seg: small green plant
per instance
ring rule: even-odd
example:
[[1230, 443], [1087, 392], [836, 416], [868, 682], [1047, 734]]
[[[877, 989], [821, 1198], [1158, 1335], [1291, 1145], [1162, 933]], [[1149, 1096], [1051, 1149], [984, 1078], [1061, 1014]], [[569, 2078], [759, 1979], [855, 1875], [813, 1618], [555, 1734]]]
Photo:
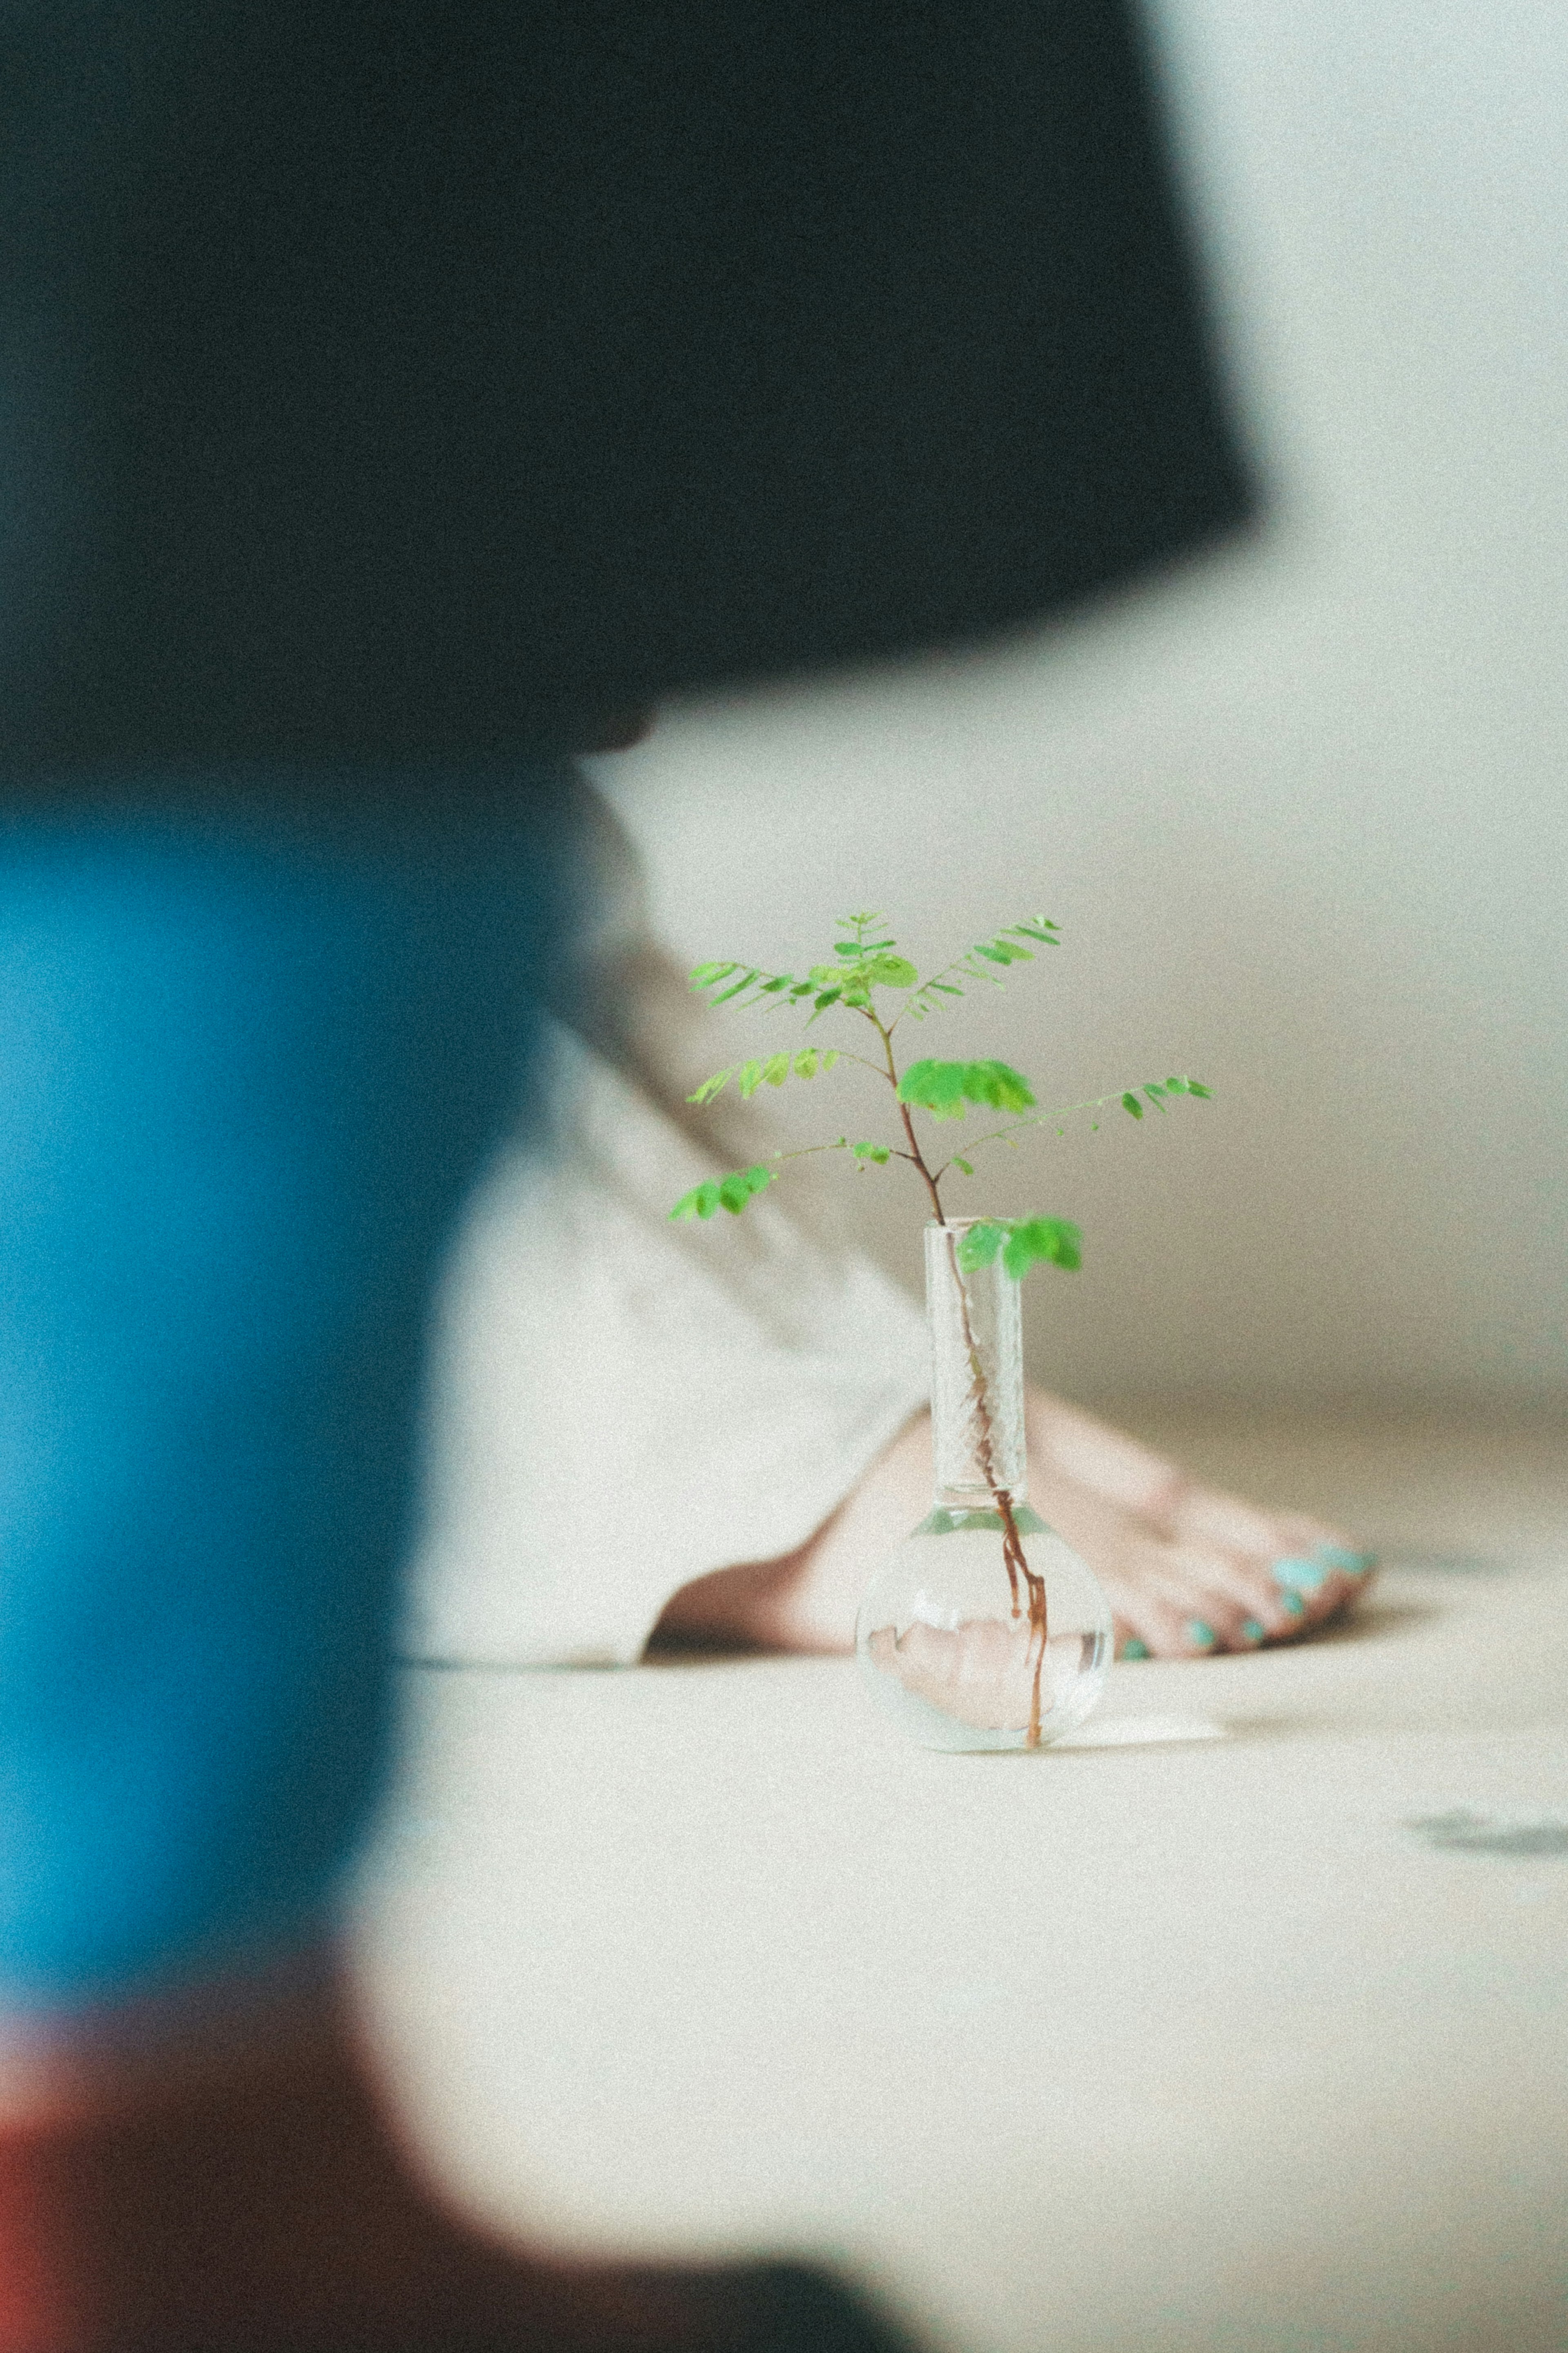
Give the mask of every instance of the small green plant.
[[[1015, 1514], [1013, 1493], [997, 1474], [988, 1380], [972, 1325], [964, 1277], [1001, 1258], [1005, 1275], [1019, 1280], [1038, 1264], [1073, 1271], [1081, 1265], [1081, 1235], [1076, 1224], [1056, 1217], [969, 1219], [954, 1229], [940, 1190], [950, 1176], [974, 1176], [973, 1155], [996, 1144], [1013, 1145], [1023, 1131], [1054, 1124], [1116, 1104], [1135, 1121], [1182, 1098], [1209, 1099], [1210, 1089], [1186, 1075], [1145, 1082], [1084, 1103], [1041, 1112], [1028, 1080], [1001, 1060], [918, 1059], [900, 1067], [894, 1037], [904, 1024], [923, 1022], [982, 981], [1001, 985], [1003, 972], [1059, 944], [1058, 925], [1043, 915], [1030, 915], [971, 945], [926, 979], [882, 931], [883, 916], [863, 912], [841, 920], [847, 936], [834, 943], [833, 960], [813, 965], [804, 977], [732, 960], [706, 962], [693, 969], [690, 985], [711, 1005], [803, 1012], [807, 1029], [825, 1015], [850, 1016], [870, 1032], [868, 1053], [808, 1044], [773, 1052], [714, 1072], [687, 1098], [698, 1105], [714, 1101], [731, 1084], [748, 1100], [761, 1086], [815, 1080], [842, 1061], [859, 1063], [888, 1084], [900, 1125], [895, 1139], [847, 1137], [778, 1151], [766, 1159], [691, 1187], [670, 1210], [672, 1219], [711, 1219], [720, 1208], [738, 1216], [775, 1181], [784, 1164], [820, 1152], [845, 1152], [861, 1171], [904, 1161], [921, 1181], [936, 1223], [949, 1229], [963, 1345], [968, 1357], [978, 1461], [995, 1508], [1015, 1620], [1027, 1609], [1032, 1679], [1028, 1742], [1040, 1738], [1040, 1680], [1047, 1636], [1045, 1584], [1029, 1567]], [[949, 1153], [940, 1130], [974, 1112], [1006, 1113], [1002, 1123]]]
[[[1136, 1121], [1182, 1097], [1209, 1099], [1210, 1089], [1187, 1076], [1173, 1076], [1052, 1111], [1040, 1111], [1028, 1080], [1004, 1061], [920, 1059], [899, 1067], [893, 1038], [904, 1022], [921, 1022], [977, 982], [1002, 985], [1001, 972], [1059, 944], [1058, 924], [1043, 915], [1030, 915], [971, 946], [923, 981], [892, 938], [872, 936], [885, 922], [879, 914], [862, 913], [841, 919], [850, 936], [834, 943], [834, 961], [814, 965], [804, 978], [731, 960], [696, 965], [690, 984], [711, 1006], [762, 1007], [804, 1012], [807, 1029], [829, 1011], [848, 1014], [868, 1026], [877, 1041], [869, 1054], [807, 1045], [759, 1057], [712, 1073], [687, 1098], [697, 1105], [713, 1101], [731, 1084], [747, 1100], [762, 1086], [813, 1080], [845, 1060], [868, 1069], [889, 1086], [902, 1131], [900, 1140], [837, 1138], [777, 1152], [765, 1160], [694, 1187], [673, 1207], [672, 1219], [710, 1219], [721, 1208], [737, 1216], [775, 1180], [784, 1164], [821, 1152], [845, 1152], [862, 1169], [905, 1161], [921, 1180], [937, 1222], [949, 1225], [940, 1188], [952, 1173], [974, 1176], [973, 1155], [1024, 1132], [1116, 1105]], [[1068, 1219], [1036, 1217], [1019, 1219], [983, 1219], [968, 1223], [957, 1248], [958, 1265], [965, 1273], [991, 1262], [1001, 1251], [1006, 1273], [1020, 1279], [1038, 1263], [1075, 1271], [1081, 1263], [1081, 1234]], [[986, 1109], [1014, 1115], [945, 1155], [940, 1137], [922, 1145], [914, 1114], [922, 1113], [937, 1127]]]

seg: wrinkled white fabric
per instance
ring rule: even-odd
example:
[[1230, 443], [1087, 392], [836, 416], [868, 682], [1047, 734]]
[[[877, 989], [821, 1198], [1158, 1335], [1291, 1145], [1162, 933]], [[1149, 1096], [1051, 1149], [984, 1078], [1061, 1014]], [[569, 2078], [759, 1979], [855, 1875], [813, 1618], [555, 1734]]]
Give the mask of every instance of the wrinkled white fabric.
[[525, 1665], [633, 1662], [678, 1588], [719, 1567], [786, 1556], [824, 1523], [929, 1394], [924, 1319], [908, 1295], [861, 1255], [831, 1250], [807, 1236], [768, 1197], [737, 1218], [671, 1225], [669, 1205], [715, 1167], [637, 1085], [570, 1034], [561, 1033], [563, 1105], [557, 1141], [549, 1155], [504, 1156], [476, 1200], [452, 1260], [436, 1332], [426, 1531], [414, 1572], [403, 1651], [417, 1661]]

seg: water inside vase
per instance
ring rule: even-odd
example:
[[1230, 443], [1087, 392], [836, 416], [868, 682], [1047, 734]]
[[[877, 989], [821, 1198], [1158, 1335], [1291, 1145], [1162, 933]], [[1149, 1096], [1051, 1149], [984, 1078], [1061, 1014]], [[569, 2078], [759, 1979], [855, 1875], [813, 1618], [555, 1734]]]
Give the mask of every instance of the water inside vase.
[[1016, 1598], [1006, 1571], [1001, 1515], [995, 1511], [936, 1509], [884, 1563], [869, 1585], [860, 1609], [856, 1649], [870, 1692], [910, 1737], [925, 1746], [952, 1749], [1009, 1749], [1047, 1746], [1083, 1722], [1100, 1696], [1112, 1655], [1111, 1615], [1104, 1593], [1085, 1563], [1022, 1502], [1013, 1514], [1030, 1576], [1044, 1582], [1046, 1632], [1043, 1647], [1022, 1591]]

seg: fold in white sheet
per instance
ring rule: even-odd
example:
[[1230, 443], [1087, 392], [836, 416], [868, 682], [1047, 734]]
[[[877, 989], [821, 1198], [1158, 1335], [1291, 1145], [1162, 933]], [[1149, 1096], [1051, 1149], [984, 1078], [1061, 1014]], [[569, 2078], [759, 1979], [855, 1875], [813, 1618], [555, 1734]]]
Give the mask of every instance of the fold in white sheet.
[[909, 1296], [865, 1259], [811, 1240], [768, 1198], [707, 1224], [669, 1224], [669, 1205], [714, 1166], [644, 1092], [574, 1038], [561, 1032], [562, 1115], [550, 1153], [505, 1155], [477, 1198], [448, 1270], [435, 1335], [426, 1510], [401, 1650], [422, 1661], [531, 1665], [634, 1662], [668, 1599], [681, 1586], [719, 1567], [780, 1557], [801, 1545], [829, 1515], [929, 1394], [924, 1318]]

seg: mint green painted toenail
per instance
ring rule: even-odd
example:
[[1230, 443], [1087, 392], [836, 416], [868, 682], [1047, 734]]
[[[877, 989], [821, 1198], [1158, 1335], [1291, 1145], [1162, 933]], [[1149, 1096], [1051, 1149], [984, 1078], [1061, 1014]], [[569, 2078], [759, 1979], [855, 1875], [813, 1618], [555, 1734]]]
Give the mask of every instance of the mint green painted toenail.
[[1260, 1622], [1254, 1619], [1248, 1618], [1243, 1621], [1240, 1630], [1244, 1638], [1250, 1643], [1262, 1643], [1266, 1639], [1266, 1630]]
[[1326, 1544], [1316, 1548], [1313, 1559], [1330, 1570], [1354, 1576], [1364, 1576], [1376, 1565], [1376, 1556], [1370, 1553], [1358, 1553], [1335, 1545]]
[[1300, 1618], [1305, 1614], [1305, 1603], [1298, 1593], [1287, 1591], [1281, 1596], [1281, 1605], [1291, 1617]]
[[1120, 1656], [1125, 1661], [1135, 1661], [1147, 1660], [1151, 1655], [1148, 1646], [1138, 1638], [1131, 1637], [1123, 1646]]
[[1216, 1638], [1213, 1629], [1203, 1620], [1187, 1621], [1186, 1630], [1190, 1640], [1196, 1648], [1206, 1651], [1211, 1650], [1215, 1647]]
[[1330, 1571], [1312, 1560], [1300, 1557], [1285, 1557], [1272, 1563], [1271, 1573], [1278, 1585], [1294, 1591], [1310, 1594], [1319, 1591], [1327, 1579]]

